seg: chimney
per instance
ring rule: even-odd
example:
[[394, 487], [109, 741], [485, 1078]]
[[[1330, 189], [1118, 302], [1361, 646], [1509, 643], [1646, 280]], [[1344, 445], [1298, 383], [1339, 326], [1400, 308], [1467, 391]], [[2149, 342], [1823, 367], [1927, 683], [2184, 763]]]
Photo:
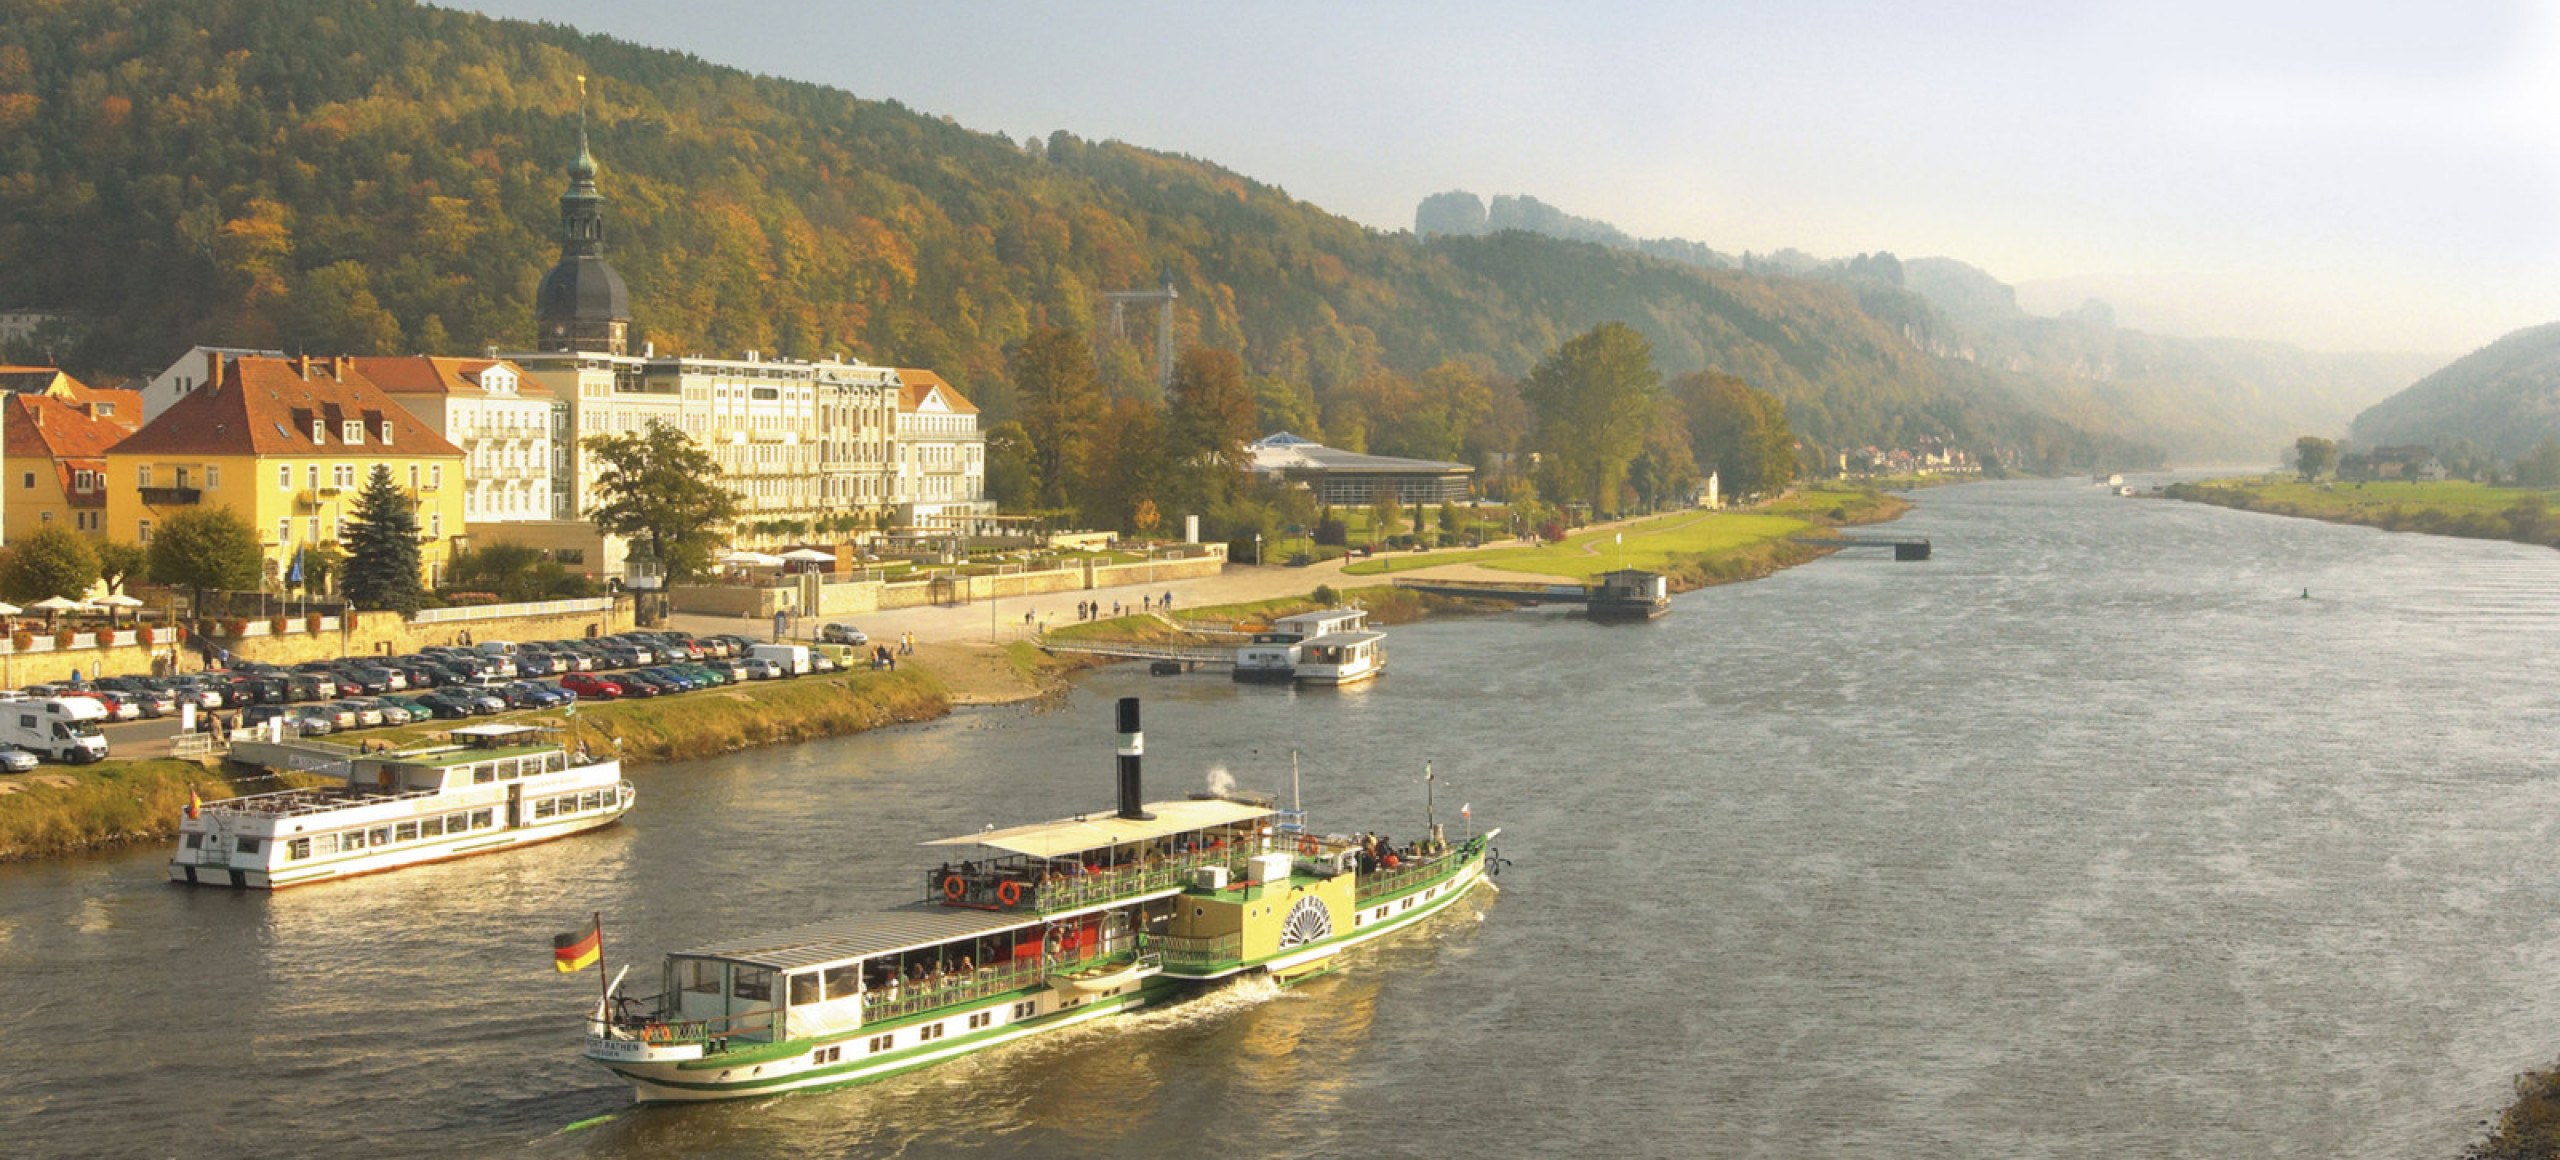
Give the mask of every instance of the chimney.
[[293, 359], [291, 364], [298, 377], [307, 382], [310, 376], [310, 361], [307, 354], [297, 354]]
[[345, 382], [352, 367], [352, 357], [347, 355], [339, 355], [332, 358], [332, 376], [336, 381]]
[[1119, 735], [1118, 758], [1119, 817], [1132, 820], [1152, 820], [1154, 816], [1142, 809], [1141, 769], [1143, 749], [1143, 735], [1140, 728], [1139, 699], [1135, 697], [1123, 697], [1117, 703], [1117, 719]]
[[206, 354], [206, 375], [202, 385], [206, 387], [218, 387], [221, 382], [223, 363], [222, 353], [217, 349], [207, 349]]

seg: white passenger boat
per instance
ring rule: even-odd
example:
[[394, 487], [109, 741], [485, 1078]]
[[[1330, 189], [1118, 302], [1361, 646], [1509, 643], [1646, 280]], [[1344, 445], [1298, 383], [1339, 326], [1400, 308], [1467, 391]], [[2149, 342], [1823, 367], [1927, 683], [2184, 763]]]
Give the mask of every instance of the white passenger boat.
[[1335, 632], [1308, 639], [1301, 644], [1295, 679], [1304, 684], [1349, 685], [1377, 676], [1385, 666], [1384, 634], [1373, 631]]
[[486, 724], [453, 729], [445, 742], [348, 758], [342, 784], [246, 796], [190, 806], [167, 875], [174, 882], [273, 889], [507, 849], [594, 829], [618, 820], [633, 805], [634, 789], [619, 777], [618, 760], [591, 761], [565, 751], [542, 730], [520, 725]]
[[1359, 608], [1330, 608], [1276, 618], [1267, 631], [1255, 633], [1250, 643], [1239, 647], [1232, 671], [1233, 680], [1248, 682], [1284, 682], [1296, 679], [1305, 641], [1332, 633], [1361, 631], [1367, 627], [1367, 610]]
[[1233, 794], [1140, 804], [1137, 701], [1121, 701], [1119, 810], [929, 842], [980, 852], [925, 875], [922, 900], [882, 912], [715, 943], [666, 956], [652, 994], [626, 994], [613, 985], [589, 1012], [583, 1054], [629, 1084], [642, 1102], [715, 1100], [864, 1082], [1172, 999], [1209, 981], [1256, 972], [1286, 983], [1329, 970], [1343, 950], [1427, 920], [1487, 882], [1495, 830], [1448, 843], [1433, 825], [1418, 842], [1308, 833], [1267, 797]]

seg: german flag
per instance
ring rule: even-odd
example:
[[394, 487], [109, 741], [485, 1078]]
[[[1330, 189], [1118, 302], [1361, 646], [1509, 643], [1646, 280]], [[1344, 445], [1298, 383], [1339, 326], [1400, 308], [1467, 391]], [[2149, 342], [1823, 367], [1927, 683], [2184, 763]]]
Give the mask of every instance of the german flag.
[[554, 959], [556, 971], [563, 973], [575, 972], [595, 963], [600, 956], [601, 934], [600, 918], [591, 919], [590, 925], [582, 930], [554, 935]]

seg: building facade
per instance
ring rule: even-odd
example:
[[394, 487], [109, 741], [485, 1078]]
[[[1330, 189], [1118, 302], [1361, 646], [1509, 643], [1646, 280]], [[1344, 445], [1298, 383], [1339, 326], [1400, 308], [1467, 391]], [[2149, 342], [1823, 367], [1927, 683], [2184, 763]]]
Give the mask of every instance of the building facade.
[[266, 557], [266, 579], [282, 581], [297, 551], [336, 543], [374, 464], [386, 465], [415, 506], [426, 582], [434, 584], [464, 528], [465, 458], [460, 448], [438, 435], [356, 370], [353, 359], [276, 359], [248, 356], [224, 361], [211, 387], [199, 387], [106, 452], [108, 537], [148, 545], [154, 528], [180, 512], [213, 505], [228, 509], [256, 528]]
[[13, 542], [47, 526], [66, 526], [96, 539], [106, 539], [107, 489], [105, 451], [136, 431], [140, 419], [134, 407], [117, 408], [110, 402], [103, 414], [97, 402], [75, 402], [46, 393], [9, 394], [0, 400], [0, 432], [5, 432], [5, 538]]
[[896, 432], [893, 493], [897, 519], [906, 527], [919, 530], [969, 529], [974, 522], [967, 517], [995, 515], [993, 502], [984, 500], [985, 450], [976, 407], [936, 373], [921, 369], [902, 369], [897, 372], [903, 386], [895, 418]]
[[566, 424], [567, 407], [557, 402], [548, 387], [505, 360], [410, 356], [355, 358], [354, 368], [423, 424], [464, 452], [463, 516], [467, 526], [557, 519], [564, 495], [554, 487], [553, 448]]
[[1372, 504], [1381, 493], [1393, 494], [1401, 505], [1436, 504], [1468, 498], [1475, 471], [1469, 464], [1371, 455], [1333, 449], [1281, 431], [1247, 446], [1251, 473], [1259, 478], [1307, 487], [1320, 505], [1357, 506]]

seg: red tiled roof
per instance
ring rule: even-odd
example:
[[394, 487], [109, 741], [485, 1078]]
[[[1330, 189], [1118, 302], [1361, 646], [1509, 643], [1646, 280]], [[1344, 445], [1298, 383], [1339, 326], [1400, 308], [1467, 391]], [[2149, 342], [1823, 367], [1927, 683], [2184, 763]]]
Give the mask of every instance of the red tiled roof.
[[479, 377], [490, 368], [504, 366], [514, 373], [519, 396], [550, 398], [551, 390], [505, 360], [427, 356], [369, 357], [353, 358], [356, 370], [388, 394], [483, 395]]
[[950, 384], [931, 370], [898, 368], [897, 372], [904, 386], [901, 402], [901, 410], [913, 414], [934, 391], [940, 391], [944, 402], [953, 412], [974, 414], [978, 409]]
[[[281, 456], [339, 455], [462, 456], [461, 450], [419, 422], [353, 366], [353, 360], [281, 359], [243, 356], [226, 365], [220, 384], [185, 394], [155, 420], [111, 449], [114, 454]], [[364, 439], [353, 444], [343, 439], [343, 422], [362, 421]], [[394, 423], [394, 444], [387, 448], [377, 441], [383, 420]], [[321, 440], [311, 438], [314, 420], [321, 423]]]
[[139, 423], [139, 405], [129, 410], [119, 407], [113, 416], [93, 416], [91, 405], [72, 403], [50, 394], [10, 395], [0, 402], [0, 428], [5, 428], [5, 454], [13, 458], [102, 457], [106, 449], [134, 433]]

